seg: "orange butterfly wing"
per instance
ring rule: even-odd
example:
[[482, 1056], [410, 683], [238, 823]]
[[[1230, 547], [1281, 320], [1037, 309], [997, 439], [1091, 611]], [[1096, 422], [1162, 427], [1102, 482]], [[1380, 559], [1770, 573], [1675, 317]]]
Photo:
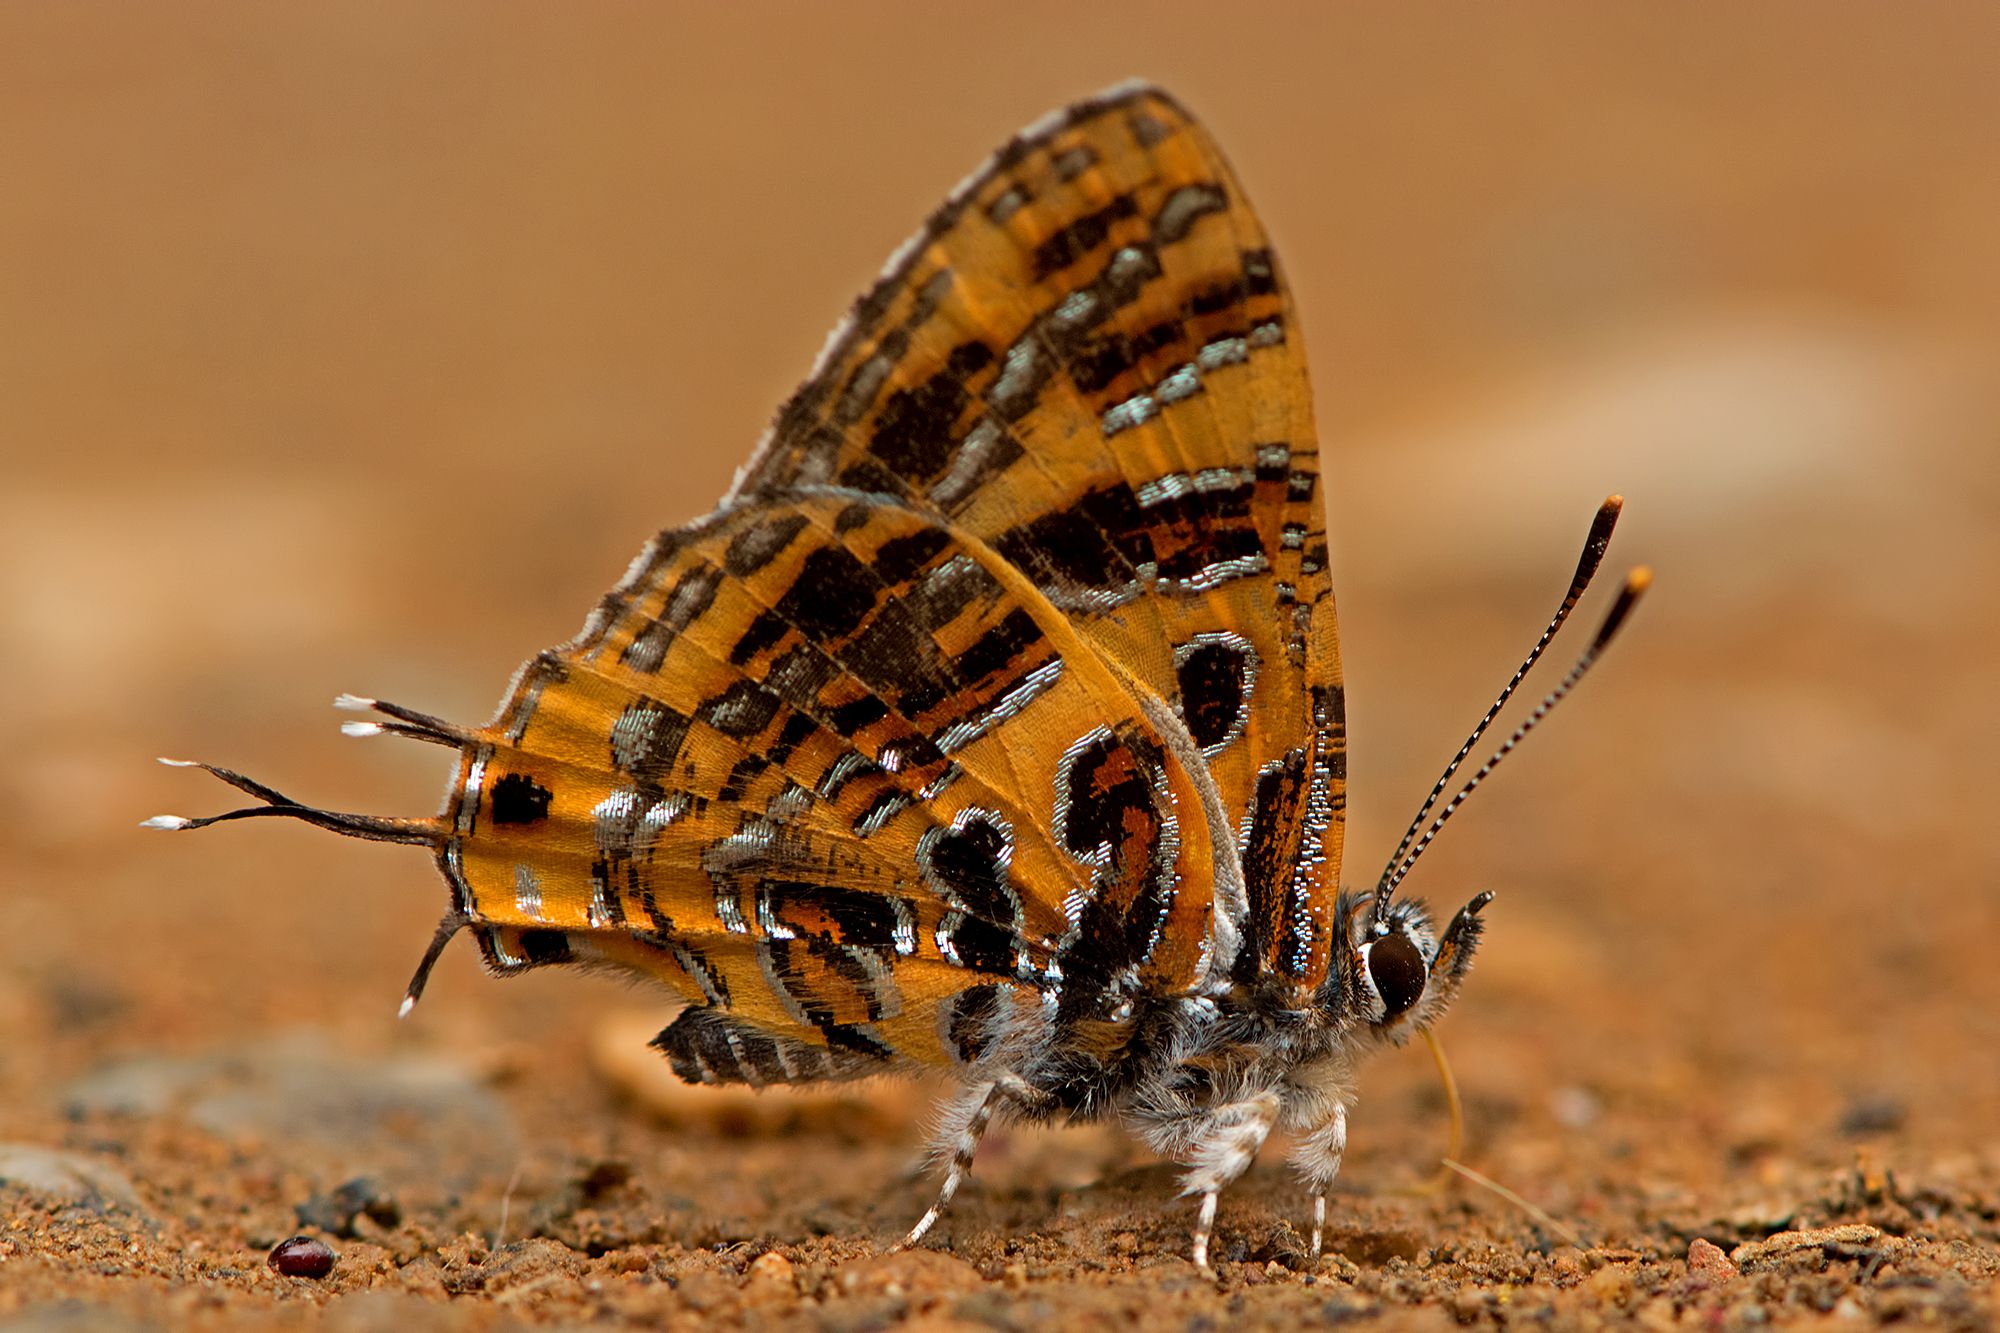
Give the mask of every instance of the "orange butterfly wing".
[[622, 964], [790, 1040], [927, 1063], [965, 1057], [943, 1046], [938, 1006], [967, 987], [1006, 985], [1019, 1005], [1059, 991], [1081, 1007], [1122, 987], [1169, 994], [1201, 978], [1210, 925], [1210, 889], [1234, 862], [1211, 842], [1192, 752], [1034, 588], [994, 551], [911, 509], [851, 491], [817, 488], [730, 508], [660, 539], [577, 642], [531, 662], [485, 744], [466, 753], [445, 862], [491, 961], [504, 968], [570, 961]]
[[880, 492], [937, 512], [1014, 560], [1087, 639], [1186, 718], [1240, 834], [1250, 897], [1242, 976], [1282, 977], [1307, 990], [1324, 978], [1331, 890], [1338, 884], [1345, 788], [1344, 712], [1310, 393], [1297, 319], [1270, 244], [1238, 181], [1206, 131], [1164, 92], [1135, 86], [1080, 104], [1017, 136], [953, 193], [835, 333], [813, 374], [784, 408], [734, 490], [740, 498], [821, 482]]
[[1345, 735], [1317, 462], [1298, 328], [1269, 246], [1234, 177], [1202, 129], [1161, 92], [1129, 88], [1077, 106], [1015, 139], [953, 194], [843, 323], [716, 515], [657, 539], [575, 642], [529, 662], [497, 719], [463, 761], [441, 862], [493, 966], [596, 960], [662, 979], [699, 1007], [661, 1038], [684, 1074], [761, 1082], [862, 1071], [884, 1060], [973, 1061], [1036, 1014], [1075, 1041], [1115, 1047], [1121, 996], [1169, 996], [1227, 979], [1308, 990], [1324, 979], [1342, 826]]

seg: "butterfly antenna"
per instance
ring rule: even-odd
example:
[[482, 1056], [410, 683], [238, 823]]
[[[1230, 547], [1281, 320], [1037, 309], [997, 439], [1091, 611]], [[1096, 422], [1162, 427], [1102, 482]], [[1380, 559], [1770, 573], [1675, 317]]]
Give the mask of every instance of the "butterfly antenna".
[[1416, 813], [1396, 849], [1386, 863], [1377, 890], [1378, 902], [1386, 908], [1391, 875], [1419, 834], [1427, 818], [1450, 781], [1558, 632], [1591, 583], [1604, 557], [1623, 504], [1622, 496], [1614, 494], [1606, 499], [1595, 514], [1572, 578], [1561, 602], [1534, 646], [1451, 760]]
[[440, 819], [398, 819], [330, 811], [301, 804], [270, 787], [231, 770], [200, 762], [162, 758], [159, 762], [169, 766], [199, 768], [263, 803], [206, 817], [156, 816], [142, 822], [142, 827], [172, 830], [194, 829], [232, 820], [266, 817], [292, 818], [349, 837], [368, 840], [438, 847], [448, 833]]
[[1450, 800], [1412, 846], [1405, 858], [1386, 876], [1376, 898], [1378, 921], [1388, 900], [1442, 828], [1485, 779], [1583, 678], [1618, 632], [1653, 579], [1649, 569], [1642, 567], [1632, 570], [1592, 641], [1559, 683]]

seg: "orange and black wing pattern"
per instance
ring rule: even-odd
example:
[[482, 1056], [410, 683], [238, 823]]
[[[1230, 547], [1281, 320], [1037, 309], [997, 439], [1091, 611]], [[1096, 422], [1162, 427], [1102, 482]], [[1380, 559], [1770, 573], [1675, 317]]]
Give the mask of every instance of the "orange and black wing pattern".
[[785, 407], [734, 490], [740, 500], [823, 483], [879, 493], [945, 518], [1011, 560], [1097, 650], [1180, 714], [1203, 753], [1241, 844], [1249, 896], [1239, 971], [1310, 988], [1324, 978], [1328, 905], [1338, 878], [1344, 806], [1344, 718], [1318, 462], [1302, 337], [1272, 246], [1233, 172], [1206, 131], [1166, 93], [1133, 86], [1078, 105], [1018, 135], [949, 197], [834, 334], [812, 376]]
[[664, 980], [701, 1009], [662, 1037], [684, 1074], [765, 1081], [879, 1067], [879, 1061], [974, 1062], [1010, 1032], [1112, 1044], [1129, 995], [1176, 995], [1225, 980], [1313, 988], [1325, 978], [1342, 821], [1345, 737], [1315, 441], [1299, 329], [1267, 237], [1211, 139], [1164, 93], [1129, 88], [1077, 106], [1015, 138], [954, 193], [858, 303], [714, 516], [658, 538], [577, 641], [528, 664], [486, 742], [467, 751], [443, 861], [493, 965], [606, 961]]
[[696, 1017], [676, 1036], [774, 1037], [759, 1069], [715, 1051], [677, 1051], [706, 1075], [764, 1081], [868, 1071], [882, 1061], [971, 1062], [1047, 1004], [1055, 1021], [1084, 1021], [1120, 990], [1177, 994], [1204, 976], [1216, 880], [1230, 873], [1231, 849], [1212, 843], [1193, 751], [1008, 560], [928, 514], [858, 491], [819, 487], [734, 505], [658, 539], [578, 641], [527, 664], [503, 713], [464, 757], [443, 861], [490, 962], [504, 969], [571, 961], [609, 963], [654, 977], [736, 1024]]
[[613, 967], [664, 983], [689, 1005], [657, 1041], [686, 1078], [761, 1083], [845, 1076], [899, 1063], [1037, 1072], [1038, 1086], [1091, 1089], [1143, 1043], [1146, 1013], [1253, 985], [1265, 998], [1303, 1002], [1327, 977], [1345, 795], [1342, 701], [1315, 442], [1299, 331], [1270, 243], [1207, 133], [1164, 93], [1132, 86], [1075, 106], [1016, 137], [953, 193], [854, 308], [715, 513], [654, 539], [573, 640], [526, 663], [493, 723], [473, 731], [365, 700], [396, 721], [349, 724], [450, 743], [462, 752], [455, 790], [436, 821], [392, 821], [316, 810], [220, 769], [264, 806], [170, 826], [278, 813], [357, 835], [433, 845], [455, 900], [410, 995], [455, 929], [470, 929], [496, 970], [574, 963]]

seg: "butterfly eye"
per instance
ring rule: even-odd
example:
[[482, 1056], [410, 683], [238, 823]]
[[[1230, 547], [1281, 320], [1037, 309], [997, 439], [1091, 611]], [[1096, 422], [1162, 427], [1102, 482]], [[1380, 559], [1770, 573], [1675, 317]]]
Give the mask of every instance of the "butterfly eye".
[[1426, 982], [1426, 966], [1421, 952], [1406, 933], [1395, 931], [1373, 942], [1366, 950], [1368, 974], [1384, 1010], [1381, 1022], [1393, 1020], [1409, 1010], [1423, 994]]

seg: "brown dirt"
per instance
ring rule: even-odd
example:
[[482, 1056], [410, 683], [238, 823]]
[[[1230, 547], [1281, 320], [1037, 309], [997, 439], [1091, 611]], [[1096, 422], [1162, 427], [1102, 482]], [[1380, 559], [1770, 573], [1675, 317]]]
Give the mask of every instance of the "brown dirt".
[[[573, 11], [435, 6], [141, 8], [103, 1], [0, 11], [0, 449], [1, 884], [10, 943], [0, 991], [0, 1322], [29, 1329], [268, 1322], [352, 1329], [578, 1323], [976, 1327], [1637, 1322], [1704, 1326], [1897, 1320], [1971, 1329], [2000, 1321], [2000, 872], [1989, 789], [2000, 646], [1999, 385], [1995, 10], [1838, 5], [1452, 10], [1179, 7]], [[1354, 725], [1353, 879], [1362, 879], [1545, 613], [1594, 502], [1615, 487], [1631, 499], [1617, 558], [1654, 564], [1660, 583], [1626, 642], [1439, 846], [1412, 886], [1446, 904], [1493, 887], [1490, 944], [1445, 1035], [1470, 1109], [1467, 1159], [1555, 1221], [1464, 1185], [1417, 1195], [1446, 1131], [1425, 1056], [1404, 1051], [1369, 1071], [1326, 1262], [1301, 1254], [1304, 1201], [1273, 1153], [1223, 1202], [1218, 1286], [1194, 1274], [1171, 1173], [1107, 1128], [997, 1134], [931, 1251], [886, 1255], [931, 1188], [909, 1176], [924, 1091], [892, 1085], [806, 1101], [662, 1095], [630, 1058], [663, 1009], [590, 977], [489, 983], [455, 950], [409, 1023], [392, 1011], [443, 895], [420, 858], [271, 826], [172, 840], [132, 829], [147, 813], [218, 809], [222, 790], [148, 762], [155, 753], [207, 756], [345, 809], [425, 811], [441, 778], [435, 751], [340, 741], [321, 703], [346, 688], [479, 719], [525, 652], [568, 635], [647, 532], [705, 507], [851, 292], [940, 192], [1016, 123], [1133, 71], [1165, 80], [1213, 120], [1291, 260], [1317, 371]], [[326, 1279], [278, 1276], [265, 1252], [303, 1230], [338, 1252]]]

